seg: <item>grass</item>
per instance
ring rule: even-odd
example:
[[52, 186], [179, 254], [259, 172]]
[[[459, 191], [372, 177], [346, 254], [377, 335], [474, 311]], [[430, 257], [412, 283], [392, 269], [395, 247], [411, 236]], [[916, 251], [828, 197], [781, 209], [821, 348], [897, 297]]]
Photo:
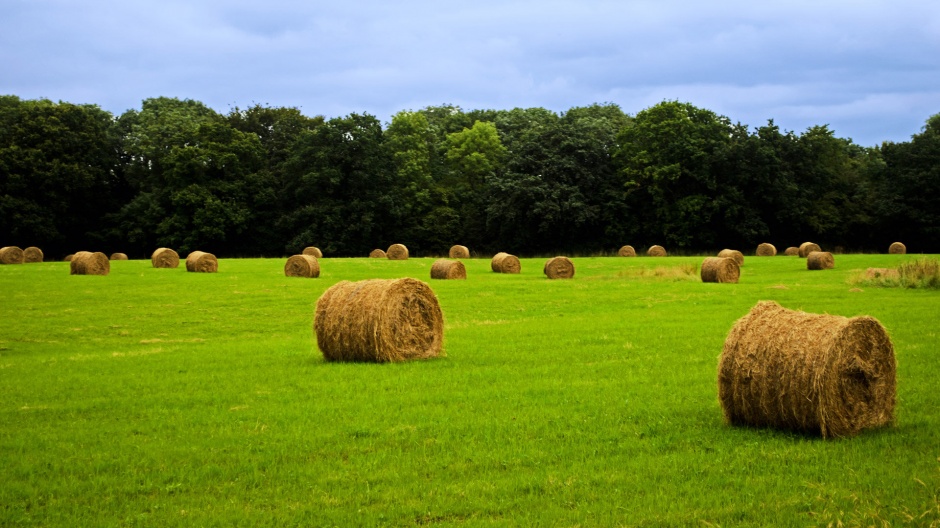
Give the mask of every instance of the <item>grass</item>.
[[[915, 256], [838, 255], [835, 270], [806, 271], [804, 260], [793, 257], [747, 257], [739, 284], [703, 284], [694, 277], [702, 257], [577, 258], [575, 279], [549, 282], [541, 274], [543, 259], [522, 259], [522, 275], [491, 274], [488, 260], [467, 260], [467, 281], [429, 281], [431, 260], [322, 259], [319, 279], [285, 278], [282, 259], [221, 260], [217, 275], [151, 268], [149, 261], [114, 262], [108, 277], [70, 276], [65, 262], [0, 267], [0, 526], [252, 526], [263, 525], [360, 526], [803, 526], [852, 525], [937, 526], [940, 522], [940, 397], [936, 322], [940, 297], [936, 290], [856, 287], [849, 279], [869, 267], [895, 267]], [[716, 361], [730, 326], [760, 299], [811, 312], [876, 316], [890, 332], [899, 362], [897, 425], [831, 442], [785, 432], [725, 426], [716, 397]], [[336, 281], [406, 276], [430, 282], [445, 313], [445, 359], [403, 364], [326, 364], [315, 348], [311, 327], [316, 298]]]

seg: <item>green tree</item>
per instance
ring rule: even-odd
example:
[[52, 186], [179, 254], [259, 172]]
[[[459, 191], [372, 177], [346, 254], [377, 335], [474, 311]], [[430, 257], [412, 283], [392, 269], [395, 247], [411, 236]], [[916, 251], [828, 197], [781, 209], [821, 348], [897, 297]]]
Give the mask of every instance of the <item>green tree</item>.
[[439, 210], [437, 215], [445, 215], [449, 218], [454, 219], [453, 211], [457, 211], [466, 243], [483, 249], [488, 242], [486, 234], [487, 216], [487, 206], [490, 184], [501, 170], [507, 151], [501, 142], [499, 134], [494, 124], [489, 122], [477, 121], [471, 127], [449, 134], [446, 139], [446, 160], [450, 169], [442, 184], [449, 189], [455, 203], [460, 205], [449, 210]]

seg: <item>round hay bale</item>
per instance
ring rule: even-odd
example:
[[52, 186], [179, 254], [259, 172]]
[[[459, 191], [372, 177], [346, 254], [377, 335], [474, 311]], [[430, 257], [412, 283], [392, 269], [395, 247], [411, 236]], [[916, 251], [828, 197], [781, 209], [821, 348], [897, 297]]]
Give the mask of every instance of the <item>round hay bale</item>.
[[113, 261], [116, 260], [121, 260], [125, 261], [128, 260], [128, 256], [123, 253], [118, 252], [111, 254], [112, 255], [108, 258]]
[[738, 266], [743, 266], [744, 260], [744, 256], [742, 252], [737, 250], [728, 249], [724, 249], [719, 252], [717, 256], [723, 258], [732, 258], [736, 262]]
[[703, 260], [700, 273], [702, 282], [717, 283], [739, 283], [740, 268], [736, 260], [730, 257], [708, 257]]
[[733, 326], [725, 342], [718, 369], [718, 395], [726, 422], [730, 424], [768, 427], [820, 434], [825, 438], [851, 436], [863, 429], [892, 424], [896, 395], [896, 364], [893, 346], [885, 330], [877, 320], [869, 316], [845, 317], [791, 311], [771, 301], [761, 301]]
[[15, 246], [9, 246], [0, 248], [0, 264], [23, 264], [25, 261], [24, 251], [20, 248]]
[[369, 257], [371, 258], [375, 258], [386, 259], [387, 257], [386, 253], [384, 250], [380, 249], [375, 249], [370, 252]]
[[94, 252], [80, 251], [75, 253], [70, 261], [70, 275], [108, 275], [110, 272], [110, 262], [107, 255], [101, 252]]
[[784, 252], [785, 257], [786, 256], [799, 256], [799, 248], [797, 247], [788, 247]]
[[626, 245], [619, 248], [618, 255], [622, 257], [635, 257], [636, 255], [635, 249], [631, 245]]
[[667, 256], [666, 250], [661, 246], [657, 245], [653, 245], [647, 250], [647, 255], [653, 257], [663, 257]]
[[426, 359], [441, 355], [443, 336], [443, 316], [437, 299], [430, 287], [424, 282], [409, 278], [391, 280], [375, 279], [356, 282], [342, 281], [329, 288], [317, 301], [313, 326], [318, 346], [326, 361], [396, 362], [412, 359]]
[[800, 258], [806, 258], [811, 252], [816, 251], [821, 251], [820, 246], [814, 243], [809, 242], [805, 242], [800, 245], [798, 250], [798, 254]]
[[889, 247], [888, 254], [906, 254], [906, 247], [903, 243], [899, 242], [893, 242]]
[[756, 256], [762, 256], [760, 257], [769, 256], [776, 256], [777, 252], [776, 247], [771, 244], [767, 243], [762, 243], [758, 245], [756, 252]]
[[75, 254], [67, 254], [63, 259], [63, 261], [68, 262], [69, 262], [73, 259], [74, 255]]
[[323, 255], [320, 249], [316, 247], [311, 246], [305, 248], [302, 252], [303, 256], [304, 255], [312, 256], [318, 259], [322, 258]]
[[40, 248], [32, 246], [28, 247], [24, 250], [24, 263], [38, 263], [43, 262], [44, 255]]
[[454, 259], [470, 259], [470, 254], [469, 249], [465, 246], [459, 245], [455, 245], [450, 248], [449, 253], [449, 258]]
[[187, 257], [185, 262], [187, 271], [189, 272], [212, 273], [216, 273], [218, 269], [218, 263], [217, 259], [213, 254], [200, 251], [192, 251]]
[[493, 272], [500, 273], [517, 274], [521, 272], [521, 264], [518, 257], [504, 252], [499, 252], [491, 259], [491, 268]]
[[159, 248], [154, 251], [151, 258], [153, 268], [177, 268], [179, 265], [179, 255], [174, 250], [167, 248]]
[[409, 257], [409, 253], [407, 247], [402, 244], [392, 244], [386, 251], [386, 258], [390, 260], [407, 260]]
[[548, 279], [570, 279], [574, 277], [575, 273], [575, 268], [573, 263], [568, 257], [562, 256], [557, 256], [546, 261], [543, 270]]
[[317, 258], [308, 254], [300, 254], [289, 257], [285, 264], [284, 270], [285, 276], [290, 277], [317, 278], [320, 274], [320, 267]]
[[430, 275], [431, 279], [466, 279], [466, 270], [464, 264], [458, 260], [438, 259], [432, 265]]
[[831, 252], [813, 251], [807, 257], [807, 270], [822, 270], [834, 268], [834, 259]]

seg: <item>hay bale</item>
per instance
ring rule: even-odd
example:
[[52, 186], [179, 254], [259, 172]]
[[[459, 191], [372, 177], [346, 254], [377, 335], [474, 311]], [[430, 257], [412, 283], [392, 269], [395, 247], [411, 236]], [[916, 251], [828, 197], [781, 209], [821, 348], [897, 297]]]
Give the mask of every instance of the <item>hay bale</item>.
[[377, 258], [386, 259], [387, 257], [386, 253], [384, 250], [380, 249], [375, 249], [370, 252], [369, 257], [372, 258]]
[[648, 256], [655, 257], [663, 257], [667, 256], [666, 250], [662, 246], [654, 245], [649, 248], [647, 252]]
[[38, 263], [43, 262], [44, 255], [40, 248], [32, 246], [28, 247], [24, 250], [24, 263]]
[[74, 256], [74, 254], [67, 254], [63, 259], [63, 261], [67, 262], [71, 262]]
[[906, 247], [903, 243], [899, 242], [893, 242], [889, 247], [888, 254], [906, 254]]
[[635, 257], [636, 255], [635, 249], [631, 245], [626, 245], [619, 248], [618, 255], [622, 257]]
[[832, 269], [834, 266], [834, 259], [831, 252], [813, 251], [807, 257], [807, 270], [819, 270]]
[[848, 318], [831, 315], [812, 314], [788, 310], [771, 301], [761, 301], [733, 326], [725, 342], [718, 369], [718, 395], [726, 422], [730, 424], [769, 427], [820, 434], [825, 438], [851, 436], [863, 429], [892, 424], [896, 393], [896, 365], [893, 347], [885, 330], [877, 320], [868, 316]]
[[785, 257], [786, 256], [799, 256], [799, 248], [797, 247], [788, 247], [784, 252]]
[[402, 244], [392, 244], [386, 252], [386, 258], [390, 260], [407, 260], [409, 257], [409, 253], [407, 247]]
[[188, 272], [211, 273], [216, 273], [218, 269], [218, 260], [213, 254], [200, 251], [192, 251], [187, 257], [185, 263]]
[[24, 251], [20, 248], [15, 246], [9, 246], [0, 248], [0, 264], [23, 264], [25, 261]]
[[458, 260], [438, 259], [432, 265], [430, 275], [431, 279], [466, 279], [466, 270], [464, 264]]
[[465, 246], [459, 245], [455, 245], [450, 248], [449, 253], [449, 258], [454, 259], [470, 259], [470, 254], [469, 249]]
[[708, 257], [704, 259], [701, 268], [701, 278], [702, 282], [717, 283], [738, 283], [740, 274], [740, 268], [736, 260], [730, 257]]
[[104, 276], [110, 274], [110, 262], [107, 255], [101, 252], [94, 252], [80, 251], [75, 253], [70, 261], [70, 275], [100, 275]]
[[798, 254], [800, 258], [807, 258], [810, 253], [814, 251], [821, 251], [820, 246], [814, 243], [809, 242], [805, 242], [799, 246], [798, 250]]
[[302, 252], [303, 255], [314, 256], [317, 260], [323, 257], [322, 251], [316, 247], [311, 246], [305, 248]]
[[108, 258], [113, 261], [116, 260], [120, 260], [124, 261], [128, 260], [128, 256], [123, 253], [118, 252], [111, 254], [112, 255]]
[[771, 244], [767, 243], [762, 243], [758, 245], [756, 252], [756, 256], [762, 256], [760, 257], [769, 256], [776, 256], [777, 252], [776, 247]]
[[517, 274], [521, 272], [521, 264], [518, 257], [504, 252], [499, 252], [491, 259], [491, 268], [493, 272], [500, 273]]
[[286, 262], [284, 269], [285, 276], [290, 277], [317, 278], [320, 274], [320, 268], [317, 257], [307, 254], [300, 254], [289, 257]]
[[396, 362], [412, 359], [426, 359], [441, 355], [443, 336], [443, 316], [436, 296], [426, 283], [410, 278], [391, 280], [374, 279], [356, 282], [342, 281], [329, 288], [317, 301], [313, 326], [318, 346], [326, 361]]
[[569, 279], [574, 277], [575, 273], [575, 268], [573, 262], [568, 258], [564, 256], [557, 256], [550, 259], [544, 264], [543, 272], [547, 277], [549, 279]]
[[717, 256], [723, 258], [732, 258], [739, 266], [743, 266], [744, 260], [744, 256], [742, 252], [737, 250], [728, 249], [724, 249], [719, 252]]
[[159, 248], [154, 251], [151, 258], [153, 268], [177, 268], [179, 265], [179, 255], [174, 250], [167, 248]]

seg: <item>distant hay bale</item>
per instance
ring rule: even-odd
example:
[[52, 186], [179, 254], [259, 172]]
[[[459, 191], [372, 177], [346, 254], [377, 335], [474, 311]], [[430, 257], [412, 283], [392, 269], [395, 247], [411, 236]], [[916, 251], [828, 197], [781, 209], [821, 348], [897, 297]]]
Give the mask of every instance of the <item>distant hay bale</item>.
[[384, 250], [380, 249], [375, 249], [370, 252], [369, 257], [371, 258], [375, 258], [386, 259], [387, 257], [386, 253]]
[[75, 253], [70, 261], [70, 275], [108, 275], [110, 272], [110, 262], [108, 256], [101, 252], [94, 252], [80, 251]]
[[784, 255], [787, 256], [799, 256], [799, 248], [797, 247], [789, 247], [785, 250]]
[[128, 260], [128, 256], [124, 253], [116, 252], [117, 253], [112, 253], [109, 259], [113, 261], [116, 260], [121, 260], [123, 261]]
[[69, 262], [73, 259], [74, 255], [75, 254], [67, 254], [63, 259], [63, 261], [68, 262]]
[[454, 259], [466, 259], [470, 258], [470, 254], [469, 249], [465, 246], [459, 245], [455, 245], [450, 248], [449, 253], [449, 258]]
[[318, 346], [326, 361], [395, 362], [413, 359], [426, 359], [441, 355], [443, 336], [443, 316], [436, 296], [426, 283], [410, 278], [391, 280], [374, 279], [356, 282], [342, 281], [329, 288], [317, 301], [313, 326]]
[[877, 320], [867, 315], [851, 318], [791, 311], [771, 301], [761, 301], [733, 326], [725, 342], [718, 369], [718, 395], [726, 422], [730, 424], [777, 428], [819, 434], [826, 438], [852, 436], [862, 430], [892, 423], [896, 396], [896, 365], [893, 347], [885, 330]]
[[323, 255], [320, 249], [316, 247], [311, 246], [305, 248], [302, 252], [303, 256], [304, 255], [312, 256], [318, 259], [322, 258]]
[[701, 268], [701, 278], [702, 282], [715, 283], [739, 283], [740, 268], [736, 260], [730, 257], [708, 257], [704, 259]]
[[212, 273], [216, 273], [218, 270], [218, 260], [213, 254], [200, 251], [192, 251], [187, 257], [185, 261], [187, 272]]
[[767, 243], [762, 243], [758, 245], [756, 252], [756, 256], [762, 256], [760, 257], [769, 256], [775, 256], [777, 253], [776, 247], [771, 244]]
[[662, 246], [654, 245], [649, 248], [647, 252], [648, 256], [655, 257], [663, 257], [667, 256], [666, 250]]
[[179, 265], [179, 256], [176, 251], [168, 248], [159, 248], [154, 251], [151, 258], [153, 268], [177, 268]]
[[409, 257], [409, 253], [407, 247], [402, 244], [392, 244], [386, 252], [386, 258], [389, 260], [407, 260]]
[[491, 267], [492, 271], [498, 273], [517, 274], [521, 272], [521, 264], [519, 259], [515, 256], [504, 252], [499, 252], [491, 259]]
[[24, 250], [24, 263], [38, 263], [43, 262], [44, 255], [40, 248], [32, 246], [28, 247]]
[[906, 254], [906, 247], [903, 243], [899, 242], [893, 242], [889, 247], [888, 254]]
[[285, 276], [290, 277], [317, 278], [320, 274], [320, 267], [317, 258], [312, 255], [306, 254], [294, 255], [288, 258], [285, 264], [284, 270]]
[[821, 270], [832, 269], [834, 266], [834, 259], [831, 252], [813, 251], [807, 257], [807, 270]]
[[0, 264], [10, 265], [11, 264], [23, 264], [25, 261], [24, 251], [20, 248], [15, 246], [9, 246], [0, 248]]
[[618, 255], [622, 257], [635, 257], [636, 253], [635, 249], [629, 245], [624, 245], [618, 250]]
[[546, 261], [543, 270], [548, 279], [570, 279], [574, 277], [575, 273], [575, 268], [573, 263], [568, 257], [562, 256], [557, 256]]
[[732, 258], [739, 266], [743, 266], [744, 262], [744, 256], [742, 252], [737, 250], [728, 249], [724, 249], [719, 252], [717, 256], [723, 258]]
[[432, 265], [430, 275], [430, 279], [443, 279], [447, 280], [462, 279], [467, 279], [466, 270], [464, 264], [458, 260], [438, 259]]
[[800, 258], [807, 258], [810, 253], [814, 251], [821, 251], [820, 246], [814, 243], [810, 242], [805, 242], [800, 245], [798, 250], [798, 254]]

